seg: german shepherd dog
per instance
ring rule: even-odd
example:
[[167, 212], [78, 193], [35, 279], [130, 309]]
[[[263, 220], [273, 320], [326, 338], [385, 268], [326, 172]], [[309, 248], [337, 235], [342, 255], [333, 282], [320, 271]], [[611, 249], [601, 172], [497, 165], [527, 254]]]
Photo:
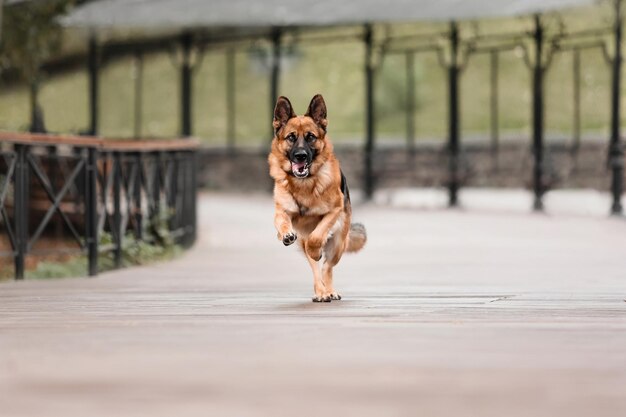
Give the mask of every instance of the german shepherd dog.
[[[275, 107], [273, 121], [274, 135], [268, 159], [271, 177], [275, 180], [274, 192], [275, 212], [274, 221], [279, 240], [287, 247], [298, 240], [313, 271], [314, 281], [314, 302], [328, 302], [342, 299], [333, 286], [333, 268], [340, 260], [344, 252], [357, 252], [366, 244], [366, 233], [362, 224], [351, 224], [351, 206], [349, 193], [345, 177], [333, 152], [333, 147], [327, 135], [327, 109], [323, 98], [320, 94], [313, 96], [305, 116], [296, 116], [289, 100], [284, 96], [279, 97]], [[319, 263], [323, 255], [324, 259], [321, 269]]]

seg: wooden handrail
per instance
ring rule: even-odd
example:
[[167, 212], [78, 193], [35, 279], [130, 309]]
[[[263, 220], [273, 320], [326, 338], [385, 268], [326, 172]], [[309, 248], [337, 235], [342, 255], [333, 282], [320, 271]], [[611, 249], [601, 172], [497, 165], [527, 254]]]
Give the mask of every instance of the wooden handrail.
[[102, 144], [101, 149], [105, 151], [143, 152], [167, 151], [186, 150], [191, 150], [199, 147], [199, 140], [192, 138], [183, 139], [177, 138], [178, 139], [160, 140], [105, 140]]
[[182, 138], [155, 140], [153, 139], [145, 140], [112, 139], [93, 136], [67, 135], [14, 132], [0, 132], [0, 142], [8, 142], [17, 144], [32, 145], [65, 145], [79, 147], [97, 148], [106, 151], [113, 152], [117, 151], [124, 152], [147, 152], [189, 150], [195, 149], [199, 147], [199, 141], [194, 138]]
[[82, 147], [100, 147], [104, 140], [101, 138], [90, 136], [68, 135], [47, 134], [35, 133], [13, 132], [0, 132], [0, 142], [8, 142], [27, 145], [70, 145]]

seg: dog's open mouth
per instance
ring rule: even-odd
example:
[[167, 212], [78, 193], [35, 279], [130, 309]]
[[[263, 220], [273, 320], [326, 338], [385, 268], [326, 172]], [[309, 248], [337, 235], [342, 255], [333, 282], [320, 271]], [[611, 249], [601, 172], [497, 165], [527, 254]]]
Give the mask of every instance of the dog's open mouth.
[[309, 174], [309, 165], [305, 162], [293, 162], [292, 160], [291, 165], [292, 169], [292, 173], [298, 178], [304, 178], [308, 176]]

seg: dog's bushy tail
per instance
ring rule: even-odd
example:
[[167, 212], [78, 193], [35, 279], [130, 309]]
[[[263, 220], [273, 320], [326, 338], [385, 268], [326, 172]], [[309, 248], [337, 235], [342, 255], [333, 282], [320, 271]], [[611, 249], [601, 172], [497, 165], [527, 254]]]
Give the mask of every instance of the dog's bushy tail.
[[363, 224], [359, 223], [352, 223], [350, 229], [348, 236], [348, 243], [346, 249], [347, 252], [356, 252], [362, 249], [367, 241], [367, 237], [366, 230]]

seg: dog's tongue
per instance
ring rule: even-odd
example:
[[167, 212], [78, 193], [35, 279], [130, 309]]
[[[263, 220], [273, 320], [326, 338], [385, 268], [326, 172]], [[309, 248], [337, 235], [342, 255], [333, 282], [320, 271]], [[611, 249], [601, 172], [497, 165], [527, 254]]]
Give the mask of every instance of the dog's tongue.
[[306, 162], [292, 162], [292, 171], [299, 172], [303, 172], [306, 167]]

